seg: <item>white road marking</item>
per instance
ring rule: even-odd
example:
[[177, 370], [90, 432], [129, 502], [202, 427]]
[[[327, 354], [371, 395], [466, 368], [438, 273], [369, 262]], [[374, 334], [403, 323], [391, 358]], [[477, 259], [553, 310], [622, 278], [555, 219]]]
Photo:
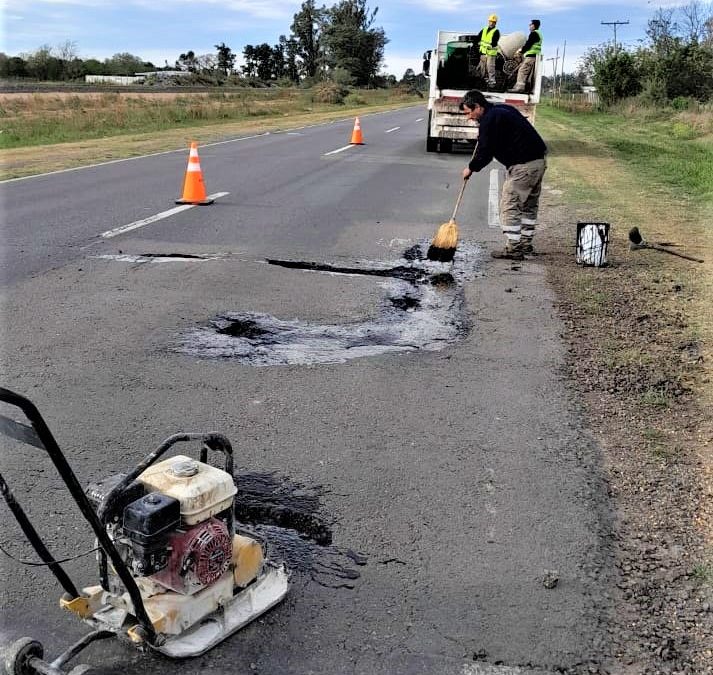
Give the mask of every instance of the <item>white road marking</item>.
[[332, 155], [343, 151], [352, 147], [354, 147], [350, 144], [341, 148], [325, 153], [324, 156]]
[[385, 133], [390, 133], [394, 131], [398, 130], [402, 127], [396, 126], [398, 127], [395, 127], [385, 131]]
[[[112, 238], [126, 232], [134, 230], [146, 225], [171, 216], [183, 211], [193, 208], [198, 205], [190, 204], [185, 205], [181, 205], [149, 217], [102, 233], [100, 236], [104, 238]], [[228, 192], [219, 192], [208, 196], [211, 199], [217, 199], [230, 193]]]
[[424, 118], [419, 118], [414, 121], [419, 122], [423, 121]]
[[501, 224], [499, 214], [499, 206], [498, 208], [500, 189], [500, 173], [499, 169], [492, 169], [490, 172], [490, 180], [488, 206], [488, 224], [490, 228], [500, 228]]

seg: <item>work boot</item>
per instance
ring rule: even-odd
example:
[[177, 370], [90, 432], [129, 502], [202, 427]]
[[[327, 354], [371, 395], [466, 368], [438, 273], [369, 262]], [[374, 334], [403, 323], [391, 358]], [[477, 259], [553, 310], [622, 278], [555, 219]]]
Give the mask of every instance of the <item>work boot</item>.
[[503, 259], [516, 260], [520, 261], [524, 260], [524, 254], [519, 243], [515, 245], [507, 245], [502, 251], [492, 251], [490, 256], [496, 259]]
[[515, 87], [515, 88], [508, 89], [508, 93], [525, 93], [525, 89], [523, 88], [519, 88]]

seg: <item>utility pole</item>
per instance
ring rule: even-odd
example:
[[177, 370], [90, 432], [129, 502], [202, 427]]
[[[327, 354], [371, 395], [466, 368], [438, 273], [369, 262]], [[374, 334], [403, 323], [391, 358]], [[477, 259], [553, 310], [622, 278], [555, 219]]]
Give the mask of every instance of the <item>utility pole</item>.
[[609, 25], [613, 26], [614, 34], [614, 55], [616, 56], [618, 51], [617, 40], [617, 25], [628, 25], [630, 21], [616, 21], [608, 22], [600, 21], [601, 25]]
[[564, 42], [562, 58], [562, 64], [560, 73], [559, 92], [560, 97], [561, 95], [562, 82], [563, 80], [565, 63], [566, 43], [566, 39]]
[[557, 64], [559, 61], [559, 47], [557, 47], [556, 56], [545, 60], [553, 62], [552, 67], [553, 65], [553, 72], [552, 89], [553, 97], [556, 97], [557, 75]]

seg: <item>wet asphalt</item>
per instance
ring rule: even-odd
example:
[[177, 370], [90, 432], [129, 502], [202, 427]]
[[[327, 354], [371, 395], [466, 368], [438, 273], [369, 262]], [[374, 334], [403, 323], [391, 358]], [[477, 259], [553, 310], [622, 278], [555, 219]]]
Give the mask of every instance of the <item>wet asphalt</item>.
[[[134, 465], [164, 438], [177, 431], [218, 431], [230, 437], [235, 449], [238, 519], [292, 569], [292, 589], [283, 603], [205, 656], [179, 664], [109, 641], [94, 645], [78, 660], [98, 666], [98, 673], [530, 673], [579, 672], [601, 658], [610, 599], [609, 520], [598, 452], [563, 372], [564, 348], [540, 258], [515, 265], [489, 260], [488, 249], [501, 245], [499, 232], [487, 224], [488, 173], [473, 178], [458, 217], [463, 241], [452, 266], [424, 261], [418, 254], [452, 209], [468, 154], [427, 155], [424, 150], [425, 110], [416, 108], [361, 117], [366, 145], [327, 155], [348, 143], [353, 120], [198, 148], [208, 192], [227, 191], [212, 206], [190, 209], [108, 240], [99, 234], [171, 208], [182, 183], [186, 150], [0, 185], [6, 216], [2, 225], [2, 384], [35, 401], [83, 484]], [[0, 469], [58, 557], [89, 551], [93, 540], [46, 458], [32, 448], [5, 442]], [[83, 634], [83, 627], [56, 606], [61, 590], [45, 569], [20, 565], [0, 554], [0, 640], [34, 635], [52, 655]], [[2, 547], [20, 559], [34, 558], [2, 504]], [[81, 585], [96, 583], [91, 554], [66, 565]]]

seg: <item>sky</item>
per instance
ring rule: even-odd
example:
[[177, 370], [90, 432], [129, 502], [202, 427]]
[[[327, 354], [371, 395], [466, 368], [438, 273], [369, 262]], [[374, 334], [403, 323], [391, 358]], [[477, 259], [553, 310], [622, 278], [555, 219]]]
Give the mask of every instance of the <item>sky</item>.
[[[32, 52], [44, 45], [55, 47], [68, 41], [74, 43], [80, 58], [107, 59], [117, 53], [128, 52], [158, 66], [173, 65], [180, 54], [191, 50], [198, 54], [216, 54], [215, 45], [223, 42], [237, 54], [239, 63], [245, 44], [276, 43], [281, 34], [288, 35], [293, 16], [300, 9], [300, 0], [1, 0], [0, 50], [11, 57]], [[553, 71], [575, 72], [580, 57], [590, 48], [614, 39], [614, 27], [600, 22], [629, 21], [616, 27], [618, 43], [634, 47], [644, 39], [647, 22], [661, 5], [676, 5], [676, 0], [629, 0], [625, 3], [608, 0], [510, 0], [503, 2], [488, 0], [482, 4], [467, 0], [368, 0], [369, 9], [379, 8], [374, 25], [384, 28], [388, 40], [382, 71], [401, 77], [408, 67], [420, 73], [423, 52], [434, 47], [438, 29], [476, 33], [484, 26], [490, 13], [496, 13], [502, 35], [519, 30], [527, 34], [530, 18], [540, 18], [543, 37], [543, 52], [548, 76]], [[318, 0], [317, 4], [335, 5], [335, 0]]]

